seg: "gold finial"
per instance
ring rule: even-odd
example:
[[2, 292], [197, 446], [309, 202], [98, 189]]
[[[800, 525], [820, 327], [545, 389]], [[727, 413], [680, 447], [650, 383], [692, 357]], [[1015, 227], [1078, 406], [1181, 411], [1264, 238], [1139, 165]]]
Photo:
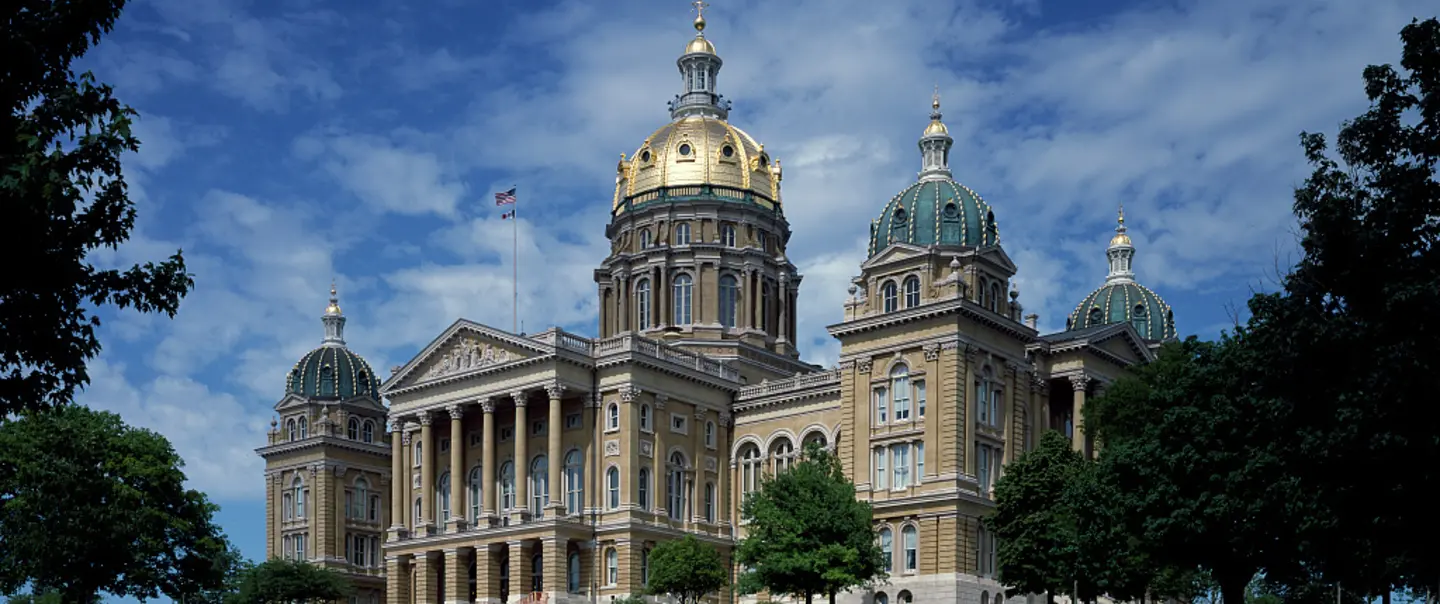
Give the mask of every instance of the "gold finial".
[[936, 83], [932, 99], [932, 109], [939, 111], [940, 107], [940, 96], [938, 90], [938, 85]]
[[706, 24], [703, 14], [703, 9], [710, 5], [702, 0], [695, 0], [692, 4], [695, 8], [697, 15], [694, 22], [694, 26], [698, 34], [703, 35]]
[[1118, 219], [1118, 224], [1123, 227], [1125, 220], [1123, 207], [1123, 203], [1119, 204]]
[[326, 314], [341, 314], [341, 310], [338, 304], [338, 297], [335, 282], [332, 280], [330, 291], [330, 299], [329, 304], [326, 309]]

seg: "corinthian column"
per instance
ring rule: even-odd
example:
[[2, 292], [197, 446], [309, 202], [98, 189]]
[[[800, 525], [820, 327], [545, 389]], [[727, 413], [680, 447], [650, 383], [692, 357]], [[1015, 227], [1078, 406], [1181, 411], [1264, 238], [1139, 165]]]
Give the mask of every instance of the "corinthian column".
[[520, 520], [524, 520], [528, 515], [528, 489], [529, 467], [527, 450], [528, 424], [526, 405], [526, 393], [522, 390], [510, 393], [515, 405], [514, 447], [515, 505], [514, 515]]
[[435, 455], [433, 432], [431, 427], [432, 417], [430, 412], [421, 412], [419, 416], [421, 427], [421, 491], [420, 495], [421, 505], [421, 513], [420, 526], [416, 526], [416, 533], [427, 534], [434, 525], [435, 513], [433, 506]]
[[1085, 437], [1082, 412], [1086, 398], [1086, 392], [1089, 381], [1088, 376], [1082, 375], [1072, 375], [1070, 378], [1074, 392], [1072, 411], [1072, 423], [1073, 427], [1072, 448], [1086, 455]]
[[404, 515], [406, 507], [404, 503], [404, 487], [406, 476], [404, 465], [404, 448], [409, 439], [402, 437], [404, 420], [399, 417], [392, 417], [390, 421], [390, 434], [392, 453], [392, 476], [391, 480], [392, 492], [392, 502], [390, 506], [391, 518], [391, 524], [389, 530], [389, 541], [395, 541], [399, 539], [399, 533], [404, 527]]
[[452, 405], [448, 409], [451, 420], [450, 431], [451, 435], [450, 456], [450, 517], [447, 523], [447, 531], [456, 532], [462, 529], [465, 523], [465, 513], [466, 507], [463, 503], [462, 497], [465, 480], [463, 462], [465, 443], [463, 432], [463, 407], [459, 405]]
[[549, 400], [548, 415], [547, 446], [549, 481], [549, 492], [550, 508], [557, 510], [556, 517], [562, 515], [559, 511], [565, 508], [563, 497], [562, 450], [562, 398], [564, 387], [557, 383], [552, 383], [545, 387]]
[[498, 475], [495, 463], [495, 434], [494, 417], [495, 399], [491, 398], [482, 402], [482, 458], [481, 467], [482, 477], [491, 475], [492, 479], [482, 479], [483, 514], [485, 518], [481, 525], [488, 525], [489, 520], [494, 517], [496, 510], [496, 491], [498, 487]]

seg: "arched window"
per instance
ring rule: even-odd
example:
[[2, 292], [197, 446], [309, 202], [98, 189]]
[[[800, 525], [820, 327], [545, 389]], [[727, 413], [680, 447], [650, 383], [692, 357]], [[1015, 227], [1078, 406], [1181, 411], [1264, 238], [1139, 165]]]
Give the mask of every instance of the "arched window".
[[528, 487], [531, 495], [530, 510], [533, 517], [539, 518], [543, 516], [544, 509], [549, 505], [549, 489], [548, 460], [545, 454], [535, 456], [530, 466], [530, 477]]
[[904, 572], [915, 572], [918, 567], [918, 535], [915, 527], [913, 525], [902, 528], [902, 539], [904, 551]]
[[914, 276], [910, 276], [905, 279], [903, 284], [904, 292], [904, 303], [906, 308], [912, 308], [920, 305], [920, 283], [918, 278]]
[[413, 527], [419, 527], [422, 523], [422, 500], [418, 496], [413, 503]]
[[773, 472], [778, 473], [788, 469], [794, 463], [794, 447], [792, 442], [788, 438], [782, 437], [777, 439], [772, 449], [771, 454], [774, 464]]
[[721, 243], [727, 247], [735, 247], [736, 243], [736, 234], [734, 226], [729, 224], [726, 224], [721, 227]]
[[890, 372], [892, 398], [895, 421], [909, 421], [911, 413], [910, 388], [908, 369], [905, 365], [901, 364], [894, 367]]
[[649, 548], [641, 548], [641, 582], [642, 586], [648, 586], [649, 570]]
[[736, 317], [737, 313], [739, 289], [737, 279], [731, 275], [723, 275], [719, 281], [719, 298], [720, 320], [723, 327], [732, 328], [738, 323]]
[[888, 604], [888, 598], [884, 592], [878, 592], [874, 595], [873, 604]]
[[675, 277], [673, 283], [673, 298], [674, 305], [673, 312], [674, 324], [679, 325], [688, 325], [692, 323], [692, 278], [687, 274], [680, 274]]
[[423, 459], [423, 451], [422, 442], [417, 439], [413, 444], [413, 454], [412, 459], [415, 467], [420, 467]]
[[363, 421], [362, 430], [362, 442], [367, 443], [374, 443], [375, 426], [375, 422], [369, 418]]
[[641, 229], [639, 237], [640, 249], [648, 249], [651, 245], [651, 235], [648, 229]]
[[620, 502], [620, 481], [619, 470], [615, 467], [610, 467], [607, 472], [607, 509], [618, 509]]
[[302, 416], [298, 420], [299, 438], [303, 439], [308, 437], [308, 423], [307, 418]]
[[741, 490], [743, 496], [757, 489], [761, 467], [761, 455], [758, 447], [753, 444], [748, 444], [742, 449], [741, 458]]
[[1150, 333], [1149, 326], [1148, 316], [1146, 308], [1143, 304], [1137, 304], [1132, 311], [1132, 324], [1139, 336], [1143, 339], [1151, 339], [1152, 337]]
[[903, 590], [897, 594], [897, 604], [912, 604], [913, 600], [911, 592], [907, 590]]
[[514, 499], [515, 495], [514, 488], [515, 475], [513, 462], [507, 461], [500, 466], [497, 476], [498, 486], [498, 492], [500, 496], [500, 502], [499, 506], [500, 510], [509, 510], [515, 508], [515, 503]]
[[704, 443], [707, 448], [714, 448], [716, 445], [716, 426], [715, 422], [707, 420], [705, 423], [704, 432]]
[[897, 311], [898, 306], [898, 295], [896, 283], [893, 281], [886, 281], [881, 288], [882, 294], [883, 310], [888, 313]]
[[805, 436], [801, 447], [806, 450], [813, 446], [824, 449], [827, 445], [827, 440], [825, 434], [817, 430]]
[[1092, 307], [1088, 312], [1088, 319], [1087, 326], [1091, 327], [1103, 324], [1103, 317], [1102, 310], [1097, 307]]
[[641, 467], [638, 473], [637, 482], [637, 503], [642, 510], [650, 510], [650, 471], [648, 467]]
[[319, 394], [322, 396], [335, 396], [335, 382], [333, 368], [327, 365], [322, 367], [320, 372], [319, 381], [320, 390]]
[[989, 591], [982, 591], [981, 604], [990, 604]]
[[347, 437], [351, 440], [359, 440], [360, 424], [358, 418], [350, 417], [347, 423]]
[[885, 573], [891, 572], [893, 565], [893, 532], [888, 528], [882, 528], [879, 535], [880, 547], [883, 559]]
[[704, 489], [704, 517], [706, 522], [714, 523], [715, 519], [715, 498], [716, 494], [715, 485], [710, 482], [706, 482]]
[[649, 431], [653, 429], [651, 421], [651, 409], [649, 405], [642, 403], [639, 407], [638, 412], [640, 429], [644, 431]]
[[606, 577], [607, 585], [613, 586], [618, 584], [618, 551], [613, 547], [606, 550]]
[[607, 408], [607, 430], [618, 430], [619, 426], [619, 411], [617, 403], [610, 403]]
[[296, 419], [292, 418], [286, 421], [288, 437], [288, 441], [296, 441], [299, 437]]
[[435, 496], [437, 515], [438, 521], [442, 523], [449, 520], [451, 511], [450, 488], [451, 475], [445, 471], [440, 477], [436, 484], [435, 491]]
[[674, 520], [684, 520], [687, 501], [686, 494], [685, 473], [686, 461], [684, 455], [677, 450], [670, 456], [667, 483], [669, 495], [669, 517]]
[[483, 474], [482, 468], [477, 466], [470, 471], [468, 482], [469, 514], [470, 522], [475, 525], [479, 524], [482, 511], [482, 496]]
[[991, 310], [998, 313], [1002, 311], [1003, 301], [1002, 292], [999, 283], [992, 283], [991, 287], [990, 302], [991, 302], [990, 309]]
[[689, 245], [691, 238], [691, 228], [689, 224], [684, 222], [676, 224], [675, 231], [675, 245], [679, 246], [684, 245]]
[[306, 519], [306, 496], [307, 492], [304, 488], [303, 480], [297, 475], [293, 480], [291, 489], [292, 493], [293, 511], [292, 517], [297, 520], [302, 520]]
[[567, 588], [570, 593], [579, 593], [581, 588], [581, 560], [578, 552], [571, 552], [568, 557], [567, 570]]
[[943, 244], [956, 245], [963, 245], [966, 243], [962, 239], [960, 225], [959, 214], [957, 206], [953, 203], [949, 203], [944, 208], [942, 213], [941, 234], [941, 241]]
[[639, 330], [645, 330], [650, 328], [651, 312], [651, 292], [649, 280], [642, 278], [636, 282], [635, 289], [635, 311], [637, 314], [637, 319], [636, 324]]
[[583, 454], [578, 450], [572, 450], [565, 456], [565, 473], [566, 507], [567, 513], [571, 515], [581, 514], [583, 510]]

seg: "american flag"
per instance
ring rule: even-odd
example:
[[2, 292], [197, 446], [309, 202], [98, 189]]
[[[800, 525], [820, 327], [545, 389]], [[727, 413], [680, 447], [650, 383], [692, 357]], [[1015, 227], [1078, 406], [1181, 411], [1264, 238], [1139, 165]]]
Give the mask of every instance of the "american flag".
[[[515, 216], [515, 210], [510, 210], [512, 211], [502, 213], [501, 217], [503, 221], [504, 220], [513, 219]], [[508, 203], [513, 203], [513, 199], [512, 202]]]
[[516, 203], [516, 188], [512, 187], [510, 190], [498, 193], [495, 194], [495, 202], [497, 206]]

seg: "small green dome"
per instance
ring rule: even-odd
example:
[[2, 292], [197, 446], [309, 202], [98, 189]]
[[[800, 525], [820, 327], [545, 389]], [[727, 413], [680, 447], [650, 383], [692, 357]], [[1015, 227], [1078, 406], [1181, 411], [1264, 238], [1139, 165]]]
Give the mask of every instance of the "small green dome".
[[927, 178], [908, 187], [890, 200], [880, 215], [871, 225], [869, 256], [873, 257], [893, 243], [906, 243], [919, 246], [939, 245], [979, 247], [999, 245], [999, 233], [992, 210], [973, 190], [948, 178]]
[[366, 361], [343, 346], [330, 344], [312, 350], [301, 359], [288, 374], [286, 392], [309, 398], [343, 400], [363, 396], [367, 396], [379, 401], [379, 381]]
[[1136, 330], [1142, 339], [1149, 341], [1169, 340], [1177, 336], [1171, 308], [1153, 291], [1133, 281], [1104, 284], [1082, 300], [1067, 320], [1069, 331], [1112, 324], [1129, 322]]

